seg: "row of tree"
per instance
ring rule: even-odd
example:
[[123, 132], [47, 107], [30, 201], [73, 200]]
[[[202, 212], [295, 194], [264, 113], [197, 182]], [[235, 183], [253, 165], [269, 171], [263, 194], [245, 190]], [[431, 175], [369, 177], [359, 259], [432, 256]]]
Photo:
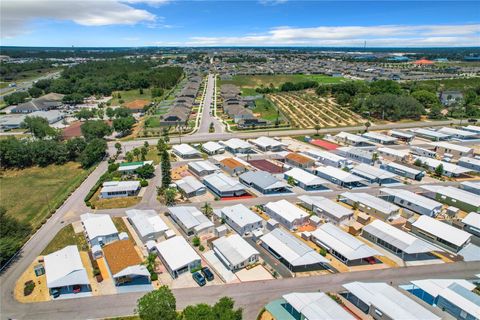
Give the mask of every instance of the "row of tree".
[[28, 223], [22, 222], [8, 215], [6, 209], [0, 206], [0, 266], [3, 267], [6, 262], [17, 252], [23, 242], [25, 238], [27, 238], [31, 231], [31, 227]]
[[283, 92], [296, 91], [314, 88], [318, 88], [318, 84], [317, 82], [312, 80], [307, 80], [309, 81], [294, 82], [296, 83], [290, 82], [286, 82], [280, 85], [278, 88], [271, 84], [267, 87], [263, 86], [256, 88], [255, 91], [262, 94], [278, 92]]
[[163, 286], [156, 290], [148, 293], [137, 301], [137, 308], [135, 310], [141, 320], [156, 320], [160, 319], [165, 320], [242, 320], [242, 308], [234, 309], [234, 300], [228, 297], [223, 297], [212, 306], [204, 303], [188, 306], [181, 312], [177, 312], [176, 305], [176, 298], [167, 286]]

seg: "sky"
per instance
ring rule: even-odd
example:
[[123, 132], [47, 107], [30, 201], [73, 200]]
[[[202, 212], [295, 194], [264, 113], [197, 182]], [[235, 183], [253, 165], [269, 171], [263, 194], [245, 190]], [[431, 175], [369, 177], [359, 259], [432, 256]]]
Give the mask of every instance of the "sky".
[[0, 0], [1, 46], [29, 46], [124, 47], [153, 46], [294, 46], [363, 47], [365, 40], [368, 47], [427, 47], [480, 46], [480, 1], [340, 1], [254, 0], [235, 1], [163, 0]]

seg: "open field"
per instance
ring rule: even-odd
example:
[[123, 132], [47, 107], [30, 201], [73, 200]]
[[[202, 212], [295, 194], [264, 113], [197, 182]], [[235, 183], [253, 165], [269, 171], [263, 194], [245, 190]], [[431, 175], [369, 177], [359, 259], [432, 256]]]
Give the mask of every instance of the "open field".
[[438, 84], [442, 86], [445, 90], [458, 90], [462, 91], [466, 89], [464, 88], [471, 87], [477, 87], [480, 82], [480, 78], [470, 78], [466, 79], [453, 79], [431, 80], [427, 80], [420, 82], [423, 83], [434, 84]]
[[[260, 118], [273, 122], [277, 119], [277, 109], [269, 100], [262, 98], [260, 99], [255, 100], [255, 108], [251, 111], [255, 114], [260, 114]], [[282, 122], [283, 117], [282, 117], [280, 113], [279, 118], [280, 122]]]
[[302, 91], [298, 92], [290, 92], [269, 94], [268, 97], [290, 121], [292, 126], [298, 128], [313, 128], [316, 124], [323, 128], [327, 127], [342, 126], [350, 126], [364, 123], [366, 121], [357, 114], [346, 108], [340, 106], [331, 98], [324, 98]]
[[305, 81], [309, 81], [313, 80], [319, 83], [338, 83], [343, 81], [346, 79], [339, 77], [333, 77], [325, 75], [315, 74], [316, 75], [296, 74], [285, 74], [283, 75], [240, 75], [234, 76], [232, 80], [221, 80], [219, 84], [233, 84], [243, 88], [254, 88], [262, 86], [270, 86], [270, 84], [276, 87], [286, 82], [291, 82], [296, 83]]
[[82, 169], [78, 163], [70, 162], [63, 165], [52, 165], [44, 168], [38, 167], [27, 168], [22, 170], [7, 170], [1, 172], [1, 188], [2, 186], [1, 199], [2, 204], [7, 210], [8, 214], [22, 221], [30, 223], [33, 229], [38, 228], [47, 217], [51, 211], [58, 207], [69, 195], [88, 175], [90, 171]]
[[57, 71], [61, 71], [63, 69], [59, 68], [47, 68], [43, 69], [38, 69], [25, 71], [17, 73], [12, 79], [3, 79], [3, 76], [2, 78], [2, 82], [7, 84], [13, 82], [20, 82], [32, 80], [46, 75]]
[[[117, 91], [113, 93], [113, 98], [109, 102], [113, 105], [121, 105], [120, 100], [123, 100], [123, 103], [127, 103], [138, 99], [152, 100], [151, 94], [151, 90], [149, 89], [143, 89], [143, 94], [140, 94], [140, 93], [139, 89], [133, 89], [135, 90], [121, 91]], [[121, 98], [118, 98], [118, 94], [120, 94]]]

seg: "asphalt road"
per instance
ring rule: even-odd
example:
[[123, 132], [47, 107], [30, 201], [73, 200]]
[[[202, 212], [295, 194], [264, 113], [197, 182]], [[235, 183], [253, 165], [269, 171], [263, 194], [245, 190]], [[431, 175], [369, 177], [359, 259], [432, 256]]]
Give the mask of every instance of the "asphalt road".
[[8, 95], [17, 91], [23, 91], [27, 90], [32, 87], [33, 83], [36, 81], [44, 79], [49, 79], [54, 78], [60, 75], [60, 71], [56, 71], [58, 72], [53, 72], [37, 78], [26, 81], [15, 83], [18, 85], [15, 87], [8, 87], [0, 89], [0, 97], [2, 100], [4, 96]]
[[213, 110], [212, 107], [214, 103], [215, 99], [215, 77], [213, 74], [209, 74], [207, 80], [205, 96], [203, 100], [203, 107], [200, 124], [196, 134], [200, 135], [204, 135], [209, 133], [210, 124], [213, 123], [214, 125], [215, 133], [224, 133], [224, 127], [222, 123], [218, 119], [212, 115]]

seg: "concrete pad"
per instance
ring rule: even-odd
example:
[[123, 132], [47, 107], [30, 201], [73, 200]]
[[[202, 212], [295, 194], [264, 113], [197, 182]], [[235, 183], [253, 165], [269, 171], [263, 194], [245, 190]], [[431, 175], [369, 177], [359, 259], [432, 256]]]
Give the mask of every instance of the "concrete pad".
[[150, 284], [146, 284], [142, 285], [128, 285], [116, 287], [117, 293], [121, 293], [140, 292], [148, 292], [153, 290], [155, 288]]
[[237, 272], [236, 275], [242, 282], [252, 281], [269, 280], [274, 279], [274, 278], [263, 266], [259, 265], [249, 270], [243, 269]]
[[73, 228], [75, 233], [78, 234], [78, 233], [82, 233], [84, 229], [83, 228], [82, 222], [79, 220], [74, 222], [73, 221], [72, 226]]
[[89, 297], [93, 296], [92, 292], [79, 292], [81, 293], [73, 294], [75, 293], [69, 294], [62, 294], [58, 297], [52, 300], [62, 300], [80, 298]]
[[221, 279], [227, 283], [236, 283], [240, 282], [236, 275], [228, 269], [219, 259], [215, 254], [213, 250], [210, 250], [202, 254], [208, 263], [214, 270], [213, 270]]

